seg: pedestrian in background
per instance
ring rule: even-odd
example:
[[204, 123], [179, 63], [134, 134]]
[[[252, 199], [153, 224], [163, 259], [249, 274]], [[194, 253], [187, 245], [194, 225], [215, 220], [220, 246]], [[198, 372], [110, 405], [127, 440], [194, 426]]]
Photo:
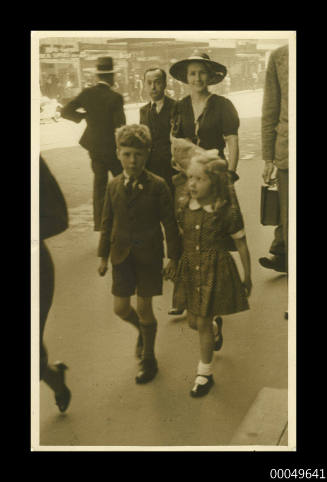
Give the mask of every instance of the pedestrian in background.
[[137, 98], [137, 102], [143, 102], [143, 82], [139, 74], [135, 74], [135, 90]]
[[[97, 84], [91, 87], [85, 89], [62, 109], [62, 117], [73, 121], [79, 123], [82, 119], [86, 120], [87, 126], [79, 142], [81, 146], [88, 150], [91, 160], [91, 165], [94, 175], [93, 197], [94, 231], [100, 231], [102, 210], [103, 206], [109, 171], [115, 176], [122, 172], [122, 166], [116, 154], [116, 148], [114, 132], [116, 128], [124, 125], [126, 121], [123, 104], [123, 99], [122, 95], [112, 90], [114, 79], [113, 59], [110, 57], [101, 57], [98, 59], [96, 72], [98, 79]], [[81, 108], [85, 110], [85, 114], [79, 111]]]
[[51, 364], [48, 361], [48, 354], [43, 340], [45, 327], [47, 319], [52, 303], [53, 298], [55, 281], [54, 276], [54, 267], [51, 255], [46, 245], [45, 240], [58, 234], [66, 230], [68, 226], [68, 216], [66, 204], [61, 191], [55, 179], [51, 173], [43, 158], [40, 156], [39, 160], [40, 164], [40, 233], [40, 272], [39, 276], [40, 284], [40, 331], [39, 335], [40, 343], [40, 380], [43, 380], [54, 392], [56, 404], [61, 412], [64, 412], [68, 407], [71, 397], [71, 393], [65, 383], [65, 372], [68, 367], [64, 363], [58, 362]]
[[277, 167], [277, 183], [279, 195], [280, 207], [280, 224], [275, 230], [275, 235], [270, 250], [272, 256], [259, 258], [259, 262], [263, 267], [274, 270], [278, 272], [288, 272], [288, 161], [289, 156], [288, 149], [288, 77], [289, 71], [288, 67], [289, 55], [288, 46], [284, 46], [273, 51], [269, 59], [266, 73], [262, 111], [262, 154], [265, 164], [263, 175], [264, 182], [268, 185], [271, 181], [274, 172]]
[[151, 101], [140, 109], [140, 124], [147, 125], [150, 130], [152, 141], [152, 146], [150, 155], [147, 162], [146, 168], [164, 179], [173, 193], [172, 175], [174, 174], [174, 170], [171, 164], [171, 145], [170, 138], [171, 124], [177, 102], [164, 94], [167, 85], [166, 74], [164, 70], [157, 68], [145, 70], [144, 77], [145, 90], [151, 99]]
[[[161, 222], [164, 228], [167, 247], [167, 256], [170, 260], [167, 270], [173, 277], [181, 249], [180, 238], [174, 212], [172, 196], [164, 180], [145, 169], [146, 162], [151, 150], [151, 135], [148, 127], [143, 125], [127, 125], [116, 130], [117, 153], [125, 171], [108, 184], [103, 212], [102, 229], [98, 252], [100, 259], [99, 273], [102, 277], [107, 271], [109, 253], [112, 265], [112, 293], [114, 297], [114, 311], [119, 317], [135, 326], [139, 334], [137, 342], [136, 353], [141, 358], [140, 369], [136, 377], [136, 383], [147, 383], [155, 377], [158, 370], [154, 347], [157, 328], [157, 321], [154, 315], [152, 305], [152, 297], [162, 295], [162, 264], [164, 255]], [[136, 311], [131, 305], [130, 297], [137, 292], [137, 306]]]
[[[177, 306], [186, 307], [189, 326], [199, 332], [200, 350], [200, 359], [194, 384], [190, 393], [192, 397], [201, 397], [208, 393], [213, 384], [213, 351], [221, 349], [222, 325], [221, 315], [240, 312], [249, 308], [247, 298], [250, 294], [252, 285], [251, 278], [250, 257], [245, 236], [243, 220], [239, 207], [231, 202], [226, 161], [219, 159], [214, 160], [204, 153], [192, 158], [190, 166], [187, 170], [189, 193], [180, 204], [178, 220], [183, 236], [183, 252], [178, 265], [174, 288], [174, 301]], [[239, 252], [244, 271], [244, 282], [241, 281], [235, 262], [224, 245], [224, 240], [227, 235], [232, 237]]]

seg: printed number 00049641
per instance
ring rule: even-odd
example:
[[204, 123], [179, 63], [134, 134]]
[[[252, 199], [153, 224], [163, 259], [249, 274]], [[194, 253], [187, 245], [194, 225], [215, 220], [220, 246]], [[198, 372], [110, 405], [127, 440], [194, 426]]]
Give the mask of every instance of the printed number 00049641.
[[282, 468], [276, 469], [274, 468], [270, 470], [270, 479], [302, 479], [306, 480], [313, 479], [326, 479], [325, 474], [325, 470], [323, 469], [284, 469], [280, 469]]

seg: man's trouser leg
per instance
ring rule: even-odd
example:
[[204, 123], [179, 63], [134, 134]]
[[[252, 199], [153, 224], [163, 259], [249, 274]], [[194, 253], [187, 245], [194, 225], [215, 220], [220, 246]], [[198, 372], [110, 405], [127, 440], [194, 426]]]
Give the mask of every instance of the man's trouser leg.
[[108, 171], [110, 170], [115, 177], [123, 171], [120, 162], [116, 158], [111, 159], [109, 155], [90, 152], [91, 165], [94, 175], [93, 198], [94, 227], [95, 231], [101, 231], [101, 223], [102, 211], [104, 203], [105, 194], [108, 181]]
[[285, 254], [285, 248], [283, 232], [283, 228], [282, 224], [281, 224], [276, 227], [276, 228], [274, 232], [274, 239], [271, 245], [269, 252], [274, 255], [279, 256], [284, 256]]
[[286, 267], [288, 267], [288, 221], [289, 191], [288, 186], [289, 182], [288, 179], [289, 175], [288, 170], [284, 170], [278, 169], [277, 173], [278, 183], [278, 188], [280, 204], [280, 216], [282, 229], [282, 233], [284, 245], [285, 259]]
[[94, 174], [93, 191], [93, 207], [94, 227], [94, 231], [101, 231], [101, 220], [106, 188], [108, 181], [108, 170], [109, 170], [107, 162], [105, 162], [104, 156], [100, 156], [90, 152], [91, 162], [91, 166]]

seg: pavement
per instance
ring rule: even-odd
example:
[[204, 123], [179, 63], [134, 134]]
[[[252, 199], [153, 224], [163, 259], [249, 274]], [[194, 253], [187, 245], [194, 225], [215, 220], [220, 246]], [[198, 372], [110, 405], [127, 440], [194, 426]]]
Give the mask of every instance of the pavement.
[[[159, 325], [156, 343], [159, 373], [151, 383], [141, 386], [135, 384], [134, 379], [137, 369], [137, 361], [134, 357], [136, 331], [113, 315], [110, 273], [102, 279], [97, 273], [98, 260], [96, 254], [99, 233], [92, 232], [92, 178], [88, 154], [77, 144], [83, 126], [64, 121], [41, 125], [41, 151], [62, 189], [69, 209], [70, 226], [67, 231], [49, 240], [48, 245], [54, 260], [56, 272], [56, 285], [53, 303], [46, 326], [45, 341], [49, 351], [50, 362], [60, 359], [68, 365], [67, 383], [73, 393], [71, 405], [65, 414], [59, 414], [53, 400], [53, 394], [44, 383], [40, 385], [39, 439], [33, 441], [36, 450], [54, 450], [61, 447], [78, 449], [101, 447], [108, 450], [135, 448], [140, 450], [181, 449], [218, 449], [232, 446], [234, 442], [248, 436], [251, 445], [258, 443], [258, 450], [265, 446], [287, 445], [287, 420], [288, 354], [288, 322], [283, 318], [287, 306], [287, 276], [262, 268], [256, 260], [267, 253], [273, 236], [273, 228], [260, 226], [259, 220], [262, 161], [260, 157], [260, 119], [262, 92], [235, 95], [233, 101], [241, 116], [239, 179], [236, 187], [243, 213], [252, 261], [253, 290], [248, 311], [224, 317], [224, 346], [214, 357], [214, 387], [204, 399], [193, 399], [189, 395], [198, 361], [198, 337], [188, 326], [184, 317], [168, 317], [167, 312], [171, 305], [172, 283], [164, 282], [164, 296], [154, 298], [154, 309]], [[128, 122], [138, 122], [137, 105], [126, 110]], [[263, 422], [267, 413], [271, 415], [265, 431]], [[270, 432], [273, 425], [280, 427], [280, 434]], [[233, 255], [242, 273], [237, 253]]]

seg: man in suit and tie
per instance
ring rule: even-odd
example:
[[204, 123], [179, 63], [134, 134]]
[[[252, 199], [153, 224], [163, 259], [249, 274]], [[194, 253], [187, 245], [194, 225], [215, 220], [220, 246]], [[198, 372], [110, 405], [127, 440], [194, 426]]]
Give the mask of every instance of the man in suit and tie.
[[[106, 187], [108, 180], [108, 171], [110, 170], [114, 177], [122, 172], [122, 166], [116, 155], [116, 146], [114, 133], [116, 128], [126, 124], [126, 120], [123, 105], [123, 99], [122, 95], [112, 90], [114, 79], [113, 59], [110, 57], [101, 57], [98, 59], [96, 72], [98, 79], [97, 84], [91, 87], [85, 89], [62, 109], [62, 117], [73, 121], [79, 123], [82, 119], [86, 120], [87, 126], [79, 142], [81, 146], [88, 150], [91, 160], [91, 165], [94, 175], [93, 198], [94, 226], [94, 231], [100, 231], [101, 227], [101, 218]], [[85, 112], [78, 111], [82, 108]]]
[[148, 126], [150, 130], [152, 139], [152, 149], [146, 167], [148, 170], [161, 177], [166, 181], [172, 193], [173, 190], [172, 176], [175, 172], [171, 164], [171, 146], [170, 139], [171, 121], [176, 105], [176, 101], [165, 95], [165, 91], [167, 83], [165, 70], [157, 68], [145, 70], [144, 79], [144, 84], [145, 90], [152, 100], [140, 109], [140, 123]]

